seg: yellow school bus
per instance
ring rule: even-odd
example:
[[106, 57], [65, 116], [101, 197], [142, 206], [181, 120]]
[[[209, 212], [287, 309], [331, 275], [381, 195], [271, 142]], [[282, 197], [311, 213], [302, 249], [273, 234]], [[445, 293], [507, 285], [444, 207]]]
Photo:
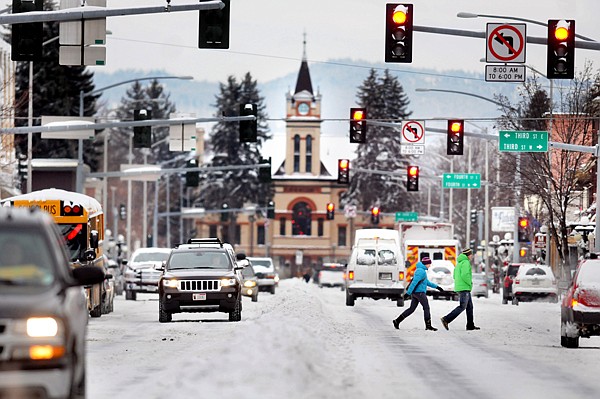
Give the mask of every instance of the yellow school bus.
[[[96, 199], [83, 194], [57, 189], [45, 189], [4, 199], [1, 201], [3, 206], [24, 207], [36, 207], [42, 209], [50, 214], [61, 230], [71, 261], [71, 266], [76, 267], [82, 265], [95, 265], [102, 268], [102, 242], [104, 238], [104, 215], [101, 205]], [[102, 312], [102, 290], [103, 284], [99, 283], [86, 288], [86, 293], [89, 313], [93, 317], [100, 317]]]

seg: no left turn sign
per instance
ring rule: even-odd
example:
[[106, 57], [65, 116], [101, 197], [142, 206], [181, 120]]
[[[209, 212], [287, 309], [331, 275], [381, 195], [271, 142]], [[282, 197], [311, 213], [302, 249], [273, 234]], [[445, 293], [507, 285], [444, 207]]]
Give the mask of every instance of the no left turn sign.
[[402, 131], [402, 135], [401, 142], [407, 144], [424, 144], [424, 136], [425, 132], [424, 125], [424, 121], [406, 121], [402, 123], [401, 129]]
[[521, 63], [525, 63], [526, 24], [506, 24], [488, 23], [486, 31], [486, 62]]

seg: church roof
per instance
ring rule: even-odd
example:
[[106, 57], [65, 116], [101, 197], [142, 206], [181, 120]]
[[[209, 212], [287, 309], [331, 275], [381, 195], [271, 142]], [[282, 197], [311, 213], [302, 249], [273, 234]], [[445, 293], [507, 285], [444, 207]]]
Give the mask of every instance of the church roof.
[[304, 91], [308, 91], [310, 94], [314, 94], [313, 91], [311, 79], [307, 61], [306, 50], [306, 37], [303, 42], [303, 56], [298, 76], [295, 90], [294, 94]]

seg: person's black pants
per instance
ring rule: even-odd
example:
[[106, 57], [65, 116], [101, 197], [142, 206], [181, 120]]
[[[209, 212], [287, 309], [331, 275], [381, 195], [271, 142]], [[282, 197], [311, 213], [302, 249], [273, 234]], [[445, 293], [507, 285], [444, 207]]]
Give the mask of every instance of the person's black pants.
[[430, 309], [426, 293], [422, 292], [414, 293], [413, 291], [410, 307], [405, 310], [401, 315], [401, 317], [405, 318], [411, 315], [416, 309], [419, 303], [420, 303], [423, 308], [424, 314], [424, 320], [431, 320]]

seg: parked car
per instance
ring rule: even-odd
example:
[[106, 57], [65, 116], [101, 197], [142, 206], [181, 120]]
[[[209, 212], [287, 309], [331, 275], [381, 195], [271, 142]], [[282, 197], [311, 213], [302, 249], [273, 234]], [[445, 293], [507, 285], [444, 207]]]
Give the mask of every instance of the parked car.
[[0, 398], [84, 398], [86, 393], [86, 331], [89, 315], [85, 296], [82, 286], [102, 283], [104, 277], [103, 269], [95, 266], [79, 266], [72, 268], [64, 244], [64, 239], [50, 215], [42, 210], [20, 208], [0, 207]]
[[150, 248], [138, 248], [132, 255], [129, 262], [124, 261], [125, 269], [124, 275], [125, 277], [125, 294], [127, 300], [136, 300], [137, 293], [158, 293], [158, 282], [162, 273], [156, 268], [161, 268], [171, 252], [171, 248], [148, 247]]
[[104, 255], [102, 255], [102, 264], [104, 269], [105, 277], [103, 284], [101, 304], [101, 314], [108, 314], [113, 312], [114, 308], [115, 286], [114, 280], [114, 276], [110, 272], [111, 269], [109, 267], [108, 258]]
[[520, 301], [548, 300], [554, 303], [558, 303], [558, 295], [557, 282], [551, 268], [545, 265], [531, 264], [522, 264], [513, 280], [512, 289], [512, 303], [517, 306]]
[[270, 257], [246, 257], [251, 263], [256, 273], [258, 279], [258, 283], [259, 291], [267, 291], [271, 293], [271, 294], [275, 294], [275, 290], [277, 285], [278, 280], [278, 276], [275, 269], [273, 261]]
[[259, 290], [258, 289], [258, 279], [252, 265], [248, 259], [244, 258], [245, 259], [238, 260], [238, 264], [244, 268], [241, 270], [242, 282], [242, 295], [244, 296], [251, 297], [252, 302], [257, 302]]
[[516, 275], [519, 268], [521, 264], [517, 263], [514, 263], [507, 265], [504, 271], [503, 285], [502, 296], [502, 304], [508, 304], [509, 301], [512, 301], [512, 285], [515, 274]]
[[489, 298], [489, 278], [486, 277], [485, 273], [473, 273], [472, 278], [472, 284], [473, 282], [472, 288], [471, 295], [475, 297], [482, 297]]
[[324, 263], [321, 267], [318, 273], [318, 285], [321, 289], [323, 286], [330, 287], [338, 287], [342, 290], [345, 290], [345, 275], [346, 267], [344, 264], [336, 263]]
[[600, 335], [600, 259], [585, 259], [579, 265], [570, 286], [563, 298], [561, 306], [561, 343], [562, 347], [575, 348], [579, 347], [579, 337], [587, 338]]
[[457, 295], [454, 291], [454, 281], [453, 276], [454, 270], [454, 266], [452, 262], [448, 260], [432, 260], [432, 263], [427, 270], [427, 276], [428, 280], [440, 286], [444, 289], [444, 293], [430, 287], [427, 287], [427, 295], [430, 295], [434, 298], [443, 297], [447, 299], [455, 298]]
[[173, 249], [164, 267], [160, 268], [164, 273], [159, 281], [159, 323], [172, 322], [172, 314], [186, 312], [190, 313], [201, 312], [223, 312], [229, 314], [229, 321], [240, 321], [242, 309], [242, 285], [240, 277], [242, 266], [238, 265], [236, 257], [229, 250], [219, 239], [215, 239], [219, 246], [209, 243], [198, 243], [192, 247], [184, 246]]

